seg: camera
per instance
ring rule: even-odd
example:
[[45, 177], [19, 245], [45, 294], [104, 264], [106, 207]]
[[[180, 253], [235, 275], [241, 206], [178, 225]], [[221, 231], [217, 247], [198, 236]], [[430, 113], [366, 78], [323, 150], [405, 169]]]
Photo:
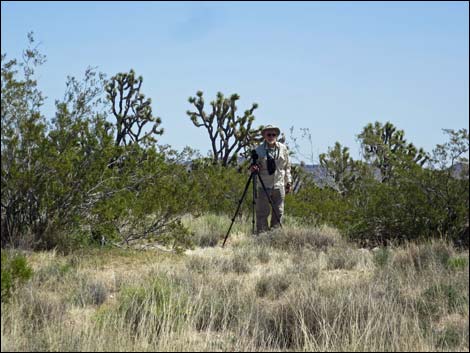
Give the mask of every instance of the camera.
[[256, 165], [258, 160], [259, 156], [256, 151], [257, 150], [252, 150], [251, 152], [251, 156], [252, 162], [251, 160], [251, 165]]
[[271, 175], [275, 173], [276, 169], [276, 164], [275, 159], [268, 155], [267, 158], [267, 167], [269, 175]]
[[[269, 175], [271, 175], [275, 173], [276, 169], [276, 164], [275, 159], [268, 155], [267, 158], [267, 167]], [[257, 154], [256, 150], [251, 150], [251, 166], [256, 165], [257, 165], [258, 159], [259, 159], [259, 155]]]

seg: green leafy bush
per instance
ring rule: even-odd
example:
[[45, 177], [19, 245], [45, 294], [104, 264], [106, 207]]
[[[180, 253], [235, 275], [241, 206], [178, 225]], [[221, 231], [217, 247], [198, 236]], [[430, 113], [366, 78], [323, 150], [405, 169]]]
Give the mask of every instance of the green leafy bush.
[[390, 258], [390, 251], [388, 248], [384, 247], [383, 247], [379, 249], [374, 253], [374, 262], [377, 266], [381, 268], [385, 267], [388, 263]]
[[462, 257], [452, 257], [447, 260], [447, 268], [448, 268], [452, 270], [457, 271], [465, 269], [468, 264], [468, 258]]
[[23, 255], [17, 254], [10, 254], [2, 250], [1, 253], [1, 301], [4, 302], [8, 301], [9, 298], [14, 289], [21, 285], [31, 278], [33, 274], [33, 270], [28, 264], [26, 259]]

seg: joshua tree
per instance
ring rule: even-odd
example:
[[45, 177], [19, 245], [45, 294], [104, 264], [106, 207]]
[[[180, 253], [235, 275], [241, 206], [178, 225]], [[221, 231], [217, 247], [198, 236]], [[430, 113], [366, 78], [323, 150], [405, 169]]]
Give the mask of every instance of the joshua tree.
[[[115, 142], [116, 146], [137, 143], [149, 144], [156, 142], [154, 135], [159, 135], [163, 134], [163, 129], [157, 129], [161, 122], [161, 118], [152, 116], [151, 99], [146, 97], [140, 92], [143, 79], [140, 75], [137, 79], [133, 70], [128, 73], [119, 73], [111, 78], [110, 82], [106, 86], [107, 97], [112, 104], [112, 112], [116, 119], [116, 123], [117, 133]], [[144, 126], [148, 123], [154, 123], [150, 131], [144, 131]]]
[[231, 163], [236, 163], [237, 157], [239, 152], [246, 149], [256, 141], [260, 139], [260, 135], [261, 127], [252, 130], [252, 124], [255, 118], [253, 112], [258, 106], [255, 102], [250, 109], [245, 111], [242, 117], [236, 115], [237, 107], [235, 103], [241, 97], [237, 94], [232, 94], [229, 98], [225, 98], [221, 92], [218, 92], [216, 100], [211, 102], [212, 111], [209, 113], [204, 112], [204, 100], [202, 91], [198, 91], [195, 97], [191, 97], [187, 100], [196, 107], [196, 111], [187, 111], [188, 116], [196, 127], [204, 127], [207, 129], [211, 143], [213, 155], [213, 162], [220, 163], [225, 166]]
[[422, 166], [430, 158], [421, 147], [419, 151], [412, 143], [408, 143], [405, 139], [403, 130], [398, 130], [392, 123], [388, 122], [384, 125], [376, 121], [374, 125], [368, 124], [358, 136], [364, 153], [364, 157], [381, 171], [382, 182], [388, 182], [393, 176], [394, 169], [399, 162], [411, 161]]
[[357, 178], [358, 167], [358, 163], [351, 158], [349, 152], [349, 148], [343, 146], [338, 142], [336, 142], [334, 147], [328, 149], [328, 153], [319, 154], [320, 164], [325, 170], [329, 177], [331, 178], [335, 188], [342, 194], [344, 194], [353, 188], [354, 183]]

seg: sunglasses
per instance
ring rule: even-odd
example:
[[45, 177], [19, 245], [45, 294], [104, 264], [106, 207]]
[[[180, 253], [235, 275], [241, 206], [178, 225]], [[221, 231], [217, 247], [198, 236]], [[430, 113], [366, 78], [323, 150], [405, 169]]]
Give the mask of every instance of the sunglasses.
[[277, 135], [272, 133], [268, 133], [267, 135], [266, 133], [266, 136], [271, 137], [276, 137]]

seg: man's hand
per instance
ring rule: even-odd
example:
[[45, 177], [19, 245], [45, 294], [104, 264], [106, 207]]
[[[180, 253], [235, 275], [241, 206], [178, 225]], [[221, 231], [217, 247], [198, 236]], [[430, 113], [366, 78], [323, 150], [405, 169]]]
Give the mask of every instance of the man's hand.
[[285, 188], [286, 194], [287, 194], [291, 192], [291, 184], [289, 183], [285, 185], [287, 186]]
[[250, 172], [259, 172], [259, 166], [255, 164], [254, 164], [250, 166]]

